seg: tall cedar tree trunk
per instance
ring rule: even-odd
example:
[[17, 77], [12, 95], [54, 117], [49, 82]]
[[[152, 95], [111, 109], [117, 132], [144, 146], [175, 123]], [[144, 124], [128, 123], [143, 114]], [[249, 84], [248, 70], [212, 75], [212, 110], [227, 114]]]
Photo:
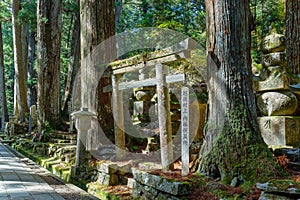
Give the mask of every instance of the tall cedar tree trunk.
[[207, 24], [207, 60], [208, 76], [207, 83], [209, 87], [209, 111], [208, 122], [204, 142], [201, 149], [199, 171], [215, 178], [221, 178], [222, 180], [230, 182], [234, 176], [242, 175], [246, 180], [251, 181], [274, 176], [279, 173], [281, 168], [276, 164], [271, 154], [263, 140], [258, 127], [254, 92], [252, 88], [252, 79], [250, 55], [250, 38], [249, 21], [250, 17], [249, 4], [249, 0], [206, 0]]
[[35, 31], [31, 31], [29, 35], [28, 44], [28, 76], [29, 82], [28, 87], [29, 95], [28, 100], [28, 104], [29, 106], [36, 105], [37, 101], [37, 90], [35, 81], [37, 77], [36, 72], [34, 68], [34, 64], [36, 57], [36, 43], [35, 36], [36, 38], [36, 33]]
[[300, 74], [300, 0], [286, 0], [286, 30], [287, 46], [286, 50], [287, 56], [287, 60], [288, 66], [294, 74]]
[[0, 91], [1, 115], [1, 129], [2, 131], [5, 127], [5, 122], [8, 121], [8, 115], [6, 98], [5, 87], [5, 83], [4, 68], [4, 64], [3, 47], [2, 29], [2, 24], [0, 21]]
[[[87, 14], [84, 16], [82, 16], [81, 23], [81, 60], [85, 58], [88, 54], [92, 52], [94, 48], [102, 42], [110, 37], [115, 35], [115, 23], [114, 0], [93, 1], [91, 0], [80, 0], [82, 10], [81, 12]], [[105, 77], [100, 80], [97, 90], [96, 107], [99, 121], [101, 126], [107, 130], [112, 130], [113, 126], [113, 117], [112, 113], [111, 100], [112, 96], [111, 93], [103, 93], [103, 88], [111, 83], [110, 78], [105, 78]], [[100, 55], [105, 60], [112, 60], [111, 56], [116, 55], [113, 53], [115, 50], [115, 46], [106, 47], [106, 49], [102, 52], [107, 52], [107, 55]]]
[[[73, 90], [74, 80], [75, 82], [76, 75], [80, 67], [80, 10], [77, 10], [75, 14], [74, 24], [72, 36], [71, 47], [70, 57], [70, 61], [68, 69], [68, 74], [65, 91], [64, 99], [62, 108], [62, 112], [66, 115], [68, 114], [68, 103], [71, 99], [71, 95]], [[79, 7], [79, 0], [77, 0], [76, 3]]]
[[15, 114], [18, 120], [24, 121], [25, 119], [25, 115], [26, 111], [28, 114], [29, 110], [27, 103], [27, 83], [26, 72], [24, 62], [22, 38], [22, 28], [19, 22], [18, 21], [18, 15], [20, 7], [20, 3], [19, 0], [12, 0], [12, 21], [13, 27], [12, 25], [13, 37], [14, 56], [15, 76], [15, 97], [17, 98], [15, 101]]
[[62, 121], [60, 115], [60, 68], [61, 26], [61, 16], [62, 0], [38, 0], [37, 9], [37, 38], [38, 44], [37, 48], [38, 66], [38, 105], [39, 113], [38, 120], [39, 130], [40, 132], [46, 122], [48, 122], [51, 127], [55, 129], [62, 129]]

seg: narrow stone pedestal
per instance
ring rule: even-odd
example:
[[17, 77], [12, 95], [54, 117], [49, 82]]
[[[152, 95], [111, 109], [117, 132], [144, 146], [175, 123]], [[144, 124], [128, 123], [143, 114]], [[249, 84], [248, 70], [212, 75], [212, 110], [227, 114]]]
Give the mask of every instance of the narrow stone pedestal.
[[300, 117], [284, 116], [271, 116], [269, 117], [259, 117], [258, 120], [260, 130], [262, 134], [263, 138], [267, 145], [278, 146], [288, 146], [299, 147], [300, 141]]

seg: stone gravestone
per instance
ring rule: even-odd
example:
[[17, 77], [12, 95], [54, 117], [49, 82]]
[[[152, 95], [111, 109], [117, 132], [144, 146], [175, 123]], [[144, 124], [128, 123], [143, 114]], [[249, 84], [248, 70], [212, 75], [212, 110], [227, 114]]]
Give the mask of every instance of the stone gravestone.
[[189, 174], [189, 88], [187, 87], [183, 87], [181, 90], [181, 133], [182, 131], [181, 140], [181, 151], [182, 169], [182, 176], [185, 176]]
[[272, 34], [264, 38], [263, 43], [263, 54], [262, 58], [263, 72], [260, 76], [262, 80], [254, 82], [253, 85], [254, 89], [257, 93], [257, 106], [259, 111], [262, 116], [258, 118], [259, 127], [265, 142], [269, 145], [276, 146], [290, 146], [299, 147], [300, 137], [299, 133], [300, 131], [300, 117], [293, 116], [297, 108], [298, 103], [297, 98], [289, 89], [289, 78], [286, 74], [288, 63], [286, 63], [285, 46], [285, 36], [280, 34]]

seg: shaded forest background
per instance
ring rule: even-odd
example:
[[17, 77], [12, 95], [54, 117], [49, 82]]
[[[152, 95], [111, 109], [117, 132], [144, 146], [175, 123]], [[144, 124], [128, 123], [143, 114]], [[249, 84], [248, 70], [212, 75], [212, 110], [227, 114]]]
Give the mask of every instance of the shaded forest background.
[[[116, 32], [120, 33], [126, 30], [144, 27], [150, 27], [167, 28], [181, 32], [191, 37], [200, 43], [204, 48], [206, 39], [205, 4], [204, 0], [132, 0], [115, 0], [115, 18]], [[67, 111], [70, 99], [71, 87], [72, 83], [71, 78], [76, 70], [76, 61], [75, 54], [76, 56], [75, 46], [79, 41], [79, 35], [76, 35], [79, 29], [78, 17], [79, 13], [79, 1], [62, 0], [62, 29], [60, 53], [60, 80], [61, 106], [62, 116], [67, 117]], [[17, 20], [21, 26], [21, 30], [24, 61], [24, 68], [28, 75], [26, 75], [27, 99], [28, 106], [37, 104], [37, 85], [38, 81], [37, 70], [37, 4], [35, 0], [22, 0], [20, 2]], [[251, 51], [254, 71], [261, 70], [261, 39], [272, 31], [279, 33], [284, 33], [285, 29], [285, 0], [251, 0], [252, 23], [253, 29], [252, 34], [252, 49]], [[13, 37], [12, 18], [12, 4], [10, 0], [2, 0], [0, 3], [0, 20], [2, 28], [3, 50], [4, 79], [8, 113], [13, 114], [16, 109], [15, 70]], [[132, 52], [128, 57], [141, 52]], [[25, 111], [25, 118], [29, 116]], [[41, 19], [46, 21], [48, 19]]]

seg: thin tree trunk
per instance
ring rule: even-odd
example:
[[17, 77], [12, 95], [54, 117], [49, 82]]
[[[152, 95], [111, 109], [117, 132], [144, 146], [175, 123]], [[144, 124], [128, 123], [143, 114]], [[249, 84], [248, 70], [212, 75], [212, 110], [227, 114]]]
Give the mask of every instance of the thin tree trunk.
[[[28, 54], [29, 48], [28, 49], [29, 32], [29, 25], [27, 24], [22, 24], [21, 29], [21, 36], [22, 52], [22, 56], [23, 56], [22, 60], [23, 62], [24, 76], [26, 87], [26, 89], [28, 89], [27, 85], [28, 75], [28, 62], [29, 62], [28, 58]], [[27, 105], [28, 107], [28, 103], [26, 100]], [[27, 98], [26, 99], [27, 101]]]
[[28, 77], [30, 81], [29, 82], [28, 89], [29, 93], [28, 98], [28, 104], [29, 106], [36, 105], [37, 101], [37, 95], [36, 82], [35, 82], [37, 77], [36, 72], [34, 68], [34, 64], [36, 57], [36, 43], [35, 36], [36, 38], [36, 33], [35, 31], [31, 31], [30, 35], [29, 33], [28, 50]]
[[250, 50], [250, 10], [248, 1], [232, 0], [206, 0], [207, 22], [207, 61], [208, 75], [207, 82], [209, 89], [209, 111], [207, 127], [205, 135], [205, 139], [200, 152], [201, 158], [199, 171], [215, 178], [219, 178], [230, 183], [233, 177], [241, 175], [248, 181], [254, 181], [257, 179], [265, 179], [276, 175], [280, 168], [276, 165], [271, 153], [263, 140], [258, 127], [254, 92], [252, 88], [252, 80]]
[[287, 46], [286, 50], [287, 56], [287, 62], [289, 67], [290, 67], [293, 74], [300, 74], [300, 0], [286, 0], [286, 30]]
[[1, 114], [1, 129], [2, 131], [5, 127], [5, 122], [8, 121], [8, 117], [6, 97], [5, 86], [4, 66], [3, 46], [2, 29], [2, 24], [0, 21], [0, 90]]
[[[78, 10], [75, 15], [73, 32], [72, 35], [71, 47], [70, 60], [68, 71], [68, 75], [66, 85], [65, 91], [64, 100], [62, 107], [62, 111], [66, 116], [68, 109], [68, 102], [70, 101], [74, 83], [76, 75], [80, 67], [80, 14], [79, 10]], [[79, 0], [76, 1], [77, 5], [79, 5]]]
[[38, 101], [39, 117], [38, 121], [39, 131], [43, 128], [43, 125], [47, 122], [55, 129], [62, 129], [62, 123], [60, 115], [60, 68], [61, 26], [61, 8], [62, 0], [38, 0], [38, 8], [37, 15], [38, 27], [37, 31], [38, 45], [38, 88]]
[[16, 88], [15, 86], [16, 92], [15, 90], [17, 101], [16, 101], [18, 105], [18, 109], [19, 115], [17, 116], [21, 118], [17, 120], [25, 121], [25, 112], [29, 113], [29, 109], [27, 103], [27, 87], [26, 80], [27, 82], [25, 75], [26, 71], [24, 67], [24, 61], [22, 43], [22, 39], [21, 26], [18, 21], [18, 17], [19, 9], [20, 5], [19, 0], [12, 0], [12, 20], [13, 28], [12, 26], [13, 36], [14, 55], [15, 75], [15, 80]]

